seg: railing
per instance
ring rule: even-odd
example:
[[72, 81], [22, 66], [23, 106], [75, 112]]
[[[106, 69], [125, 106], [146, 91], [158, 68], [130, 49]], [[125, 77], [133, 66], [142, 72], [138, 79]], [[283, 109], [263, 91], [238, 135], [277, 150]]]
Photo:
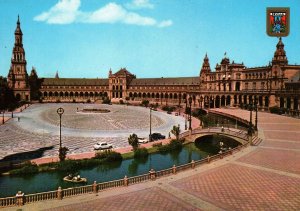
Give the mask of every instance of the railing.
[[86, 185], [88, 186], [83, 186], [71, 188], [64, 189], [62, 190], [63, 194], [62, 196], [65, 198], [70, 197], [75, 195], [79, 195], [87, 193], [89, 193], [93, 192], [93, 186], [91, 185]]
[[17, 198], [15, 197], [8, 197], [4, 198], [0, 198], [0, 207], [2, 207], [15, 206], [16, 204]]
[[149, 174], [145, 174], [141, 175], [133, 177], [128, 178], [128, 184], [134, 184], [146, 181], [150, 179], [149, 176]]
[[32, 203], [34, 202], [47, 200], [56, 199], [57, 197], [57, 191], [52, 191], [48, 192], [44, 192], [35, 194], [29, 194], [24, 196], [25, 201], [26, 205], [28, 203]]
[[124, 180], [122, 179], [118, 180], [117, 180], [101, 183], [100, 183], [96, 186], [98, 186], [98, 190], [102, 190], [116, 187], [124, 186]]

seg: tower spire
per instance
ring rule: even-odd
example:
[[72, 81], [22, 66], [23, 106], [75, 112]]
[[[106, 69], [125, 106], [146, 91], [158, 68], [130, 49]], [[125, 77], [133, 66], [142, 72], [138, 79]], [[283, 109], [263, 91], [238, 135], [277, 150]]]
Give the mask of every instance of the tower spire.
[[25, 51], [23, 47], [23, 43], [22, 38], [23, 36], [22, 31], [20, 25], [20, 18], [18, 14], [17, 25], [14, 33], [15, 37], [15, 41], [12, 53], [11, 64], [11, 65], [8, 76], [8, 83], [9, 87], [13, 90], [16, 97], [20, 100], [29, 100], [30, 98], [30, 90], [29, 85], [28, 76], [26, 68], [26, 64], [27, 64], [25, 56]]

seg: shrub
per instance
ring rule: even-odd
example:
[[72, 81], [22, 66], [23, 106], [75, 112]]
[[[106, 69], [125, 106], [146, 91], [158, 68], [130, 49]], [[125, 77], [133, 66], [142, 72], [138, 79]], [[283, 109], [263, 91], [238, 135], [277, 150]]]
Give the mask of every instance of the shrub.
[[109, 162], [114, 161], [118, 161], [122, 160], [122, 157], [120, 153], [110, 150], [105, 150], [105, 151], [98, 153], [96, 153], [94, 158]]
[[158, 147], [162, 146], [162, 142], [157, 142], [159, 143], [155, 143], [151, 146], [154, 147]]
[[146, 107], [148, 107], [149, 103], [149, 100], [143, 100], [141, 104]]
[[183, 145], [181, 141], [177, 140], [171, 140], [171, 142], [169, 144], [160, 146], [158, 149], [159, 152], [164, 153], [171, 151], [177, 150], [181, 149]]
[[269, 108], [270, 113], [281, 114], [283, 114], [285, 112], [283, 108], [279, 108], [278, 106], [274, 106]]
[[91, 100], [89, 99], [88, 98], [87, 103], [91, 103]]
[[142, 148], [138, 148], [138, 149], [134, 151], [134, 158], [144, 158], [148, 156], [148, 154], [149, 154], [147, 149], [143, 147]]
[[162, 110], [172, 112], [176, 109], [174, 106], [168, 106], [166, 105], [162, 107]]
[[119, 104], [124, 104], [124, 102], [121, 98], [119, 101]]
[[36, 173], [38, 173], [39, 169], [38, 171], [38, 167], [35, 163], [27, 162], [26, 162], [23, 167], [19, 169], [11, 170], [9, 173], [12, 175], [28, 175]]
[[60, 103], [61, 102], [59, 98], [58, 100], [57, 98], [56, 103]]
[[110, 104], [111, 102], [111, 100], [110, 99], [106, 97], [106, 98], [103, 99], [102, 104]]

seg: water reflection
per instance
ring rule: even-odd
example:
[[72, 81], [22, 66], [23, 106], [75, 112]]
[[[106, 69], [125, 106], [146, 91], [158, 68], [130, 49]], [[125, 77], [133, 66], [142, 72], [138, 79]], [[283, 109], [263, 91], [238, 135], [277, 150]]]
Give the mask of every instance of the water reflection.
[[[208, 156], [206, 155], [213, 155], [219, 152], [220, 148], [219, 144], [220, 138], [224, 143], [224, 145], [234, 147], [240, 144], [232, 139], [226, 137], [210, 136], [206, 136], [196, 140], [195, 144], [193, 143], [185, 145], [182, 149], [174, 151], [164, 154], [156, 153], [144, 158], [125, 160], [121, 162], [112, 162], [108, 164], [102, 164], [95, 167], [87, 167], [77, 171], [81, 176], [88, 179], [88, 184], [92, 184], [95, 180], [98, 183], [124, 178], [125, 174], [129, 177], [148, 173], [151, 168], [155, 169], [157, 171], [164, 169], [170, 168], [175, 164], [176, 166], [185, 164], [194, 160], [199, 160]], [[83, 185], [64, 182], [62, 178], [66, 176], [66, 172], [42, 172], [37, 174], [28, 176], [6, 176], [0, 177], [0, 197], [14, 196], [20, 189], [25, 194], [55, 190], [60, 186], [63, 188], [73, 187]]]

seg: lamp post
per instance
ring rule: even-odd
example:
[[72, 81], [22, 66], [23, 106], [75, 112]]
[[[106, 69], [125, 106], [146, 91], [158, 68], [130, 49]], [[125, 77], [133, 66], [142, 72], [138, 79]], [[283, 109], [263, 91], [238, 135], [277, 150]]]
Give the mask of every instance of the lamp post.
[[203, 98], [201, 95], [200, 100], [200, 107], [202, 110], [202, 106]]
[[251, 137], [252, 135], [252, 103], [250, 103], [250, 123], [248, 131], [248, 133]]
[[191, 126], [192, 122], [192, 116], [191, 118], [192, 114], [192, 109], [191, 111], [192, 103], [192, 97], [189, 97], [190, 110], [189, 111], [190, 115], [189, 116], [189, 130], [192, 130], [192, 124]]
[[64, 113], [64, 109], [60, 107], [60, 108], [57, 109], [57, 114], [59, 115], [60, 119], [60, 134], [59, 132], [60, 136], [59, 151], [60, 153], [61, 151], [62, 146], [61, 137], [61, 122], [62, 114]]
[[2, 115], [2, 124], [4, 124], [4, 116], [5, 110], [3, 110]]
[[258, 115], [257, 117], [258, 113], [258, 104], [257, 97], [255, 97], [255, 113], [256, 111], [255, 120], [255, 129], [257, 132], [258, 127], [257, 129], [258, 117]]
[[185, 105], [186, 103], [185, 110], [185, 130], [187, 130], [187, 99], [185, 99]]
[[152, 135], [151, 137], [152, 131], [151, 132], [152, 126], [152, 109], [150, 106], [150, 129], [149, 138], [149, 142], [153, 141], [152, 140]]

